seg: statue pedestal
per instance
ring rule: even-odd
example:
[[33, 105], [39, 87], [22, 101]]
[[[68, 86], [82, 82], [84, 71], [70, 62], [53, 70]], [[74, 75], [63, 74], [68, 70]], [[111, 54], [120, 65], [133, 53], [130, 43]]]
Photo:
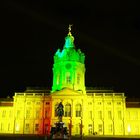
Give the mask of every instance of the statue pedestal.
[[55, 127], [52, 127], [51, 130], [50, 134], [51, 132], [51, 138], [54, 139], [68, 139], [68, 136], [67, 127], [64, 127], [64, 123], [62, 122], [57, 122], [56, 124], [55, 122]]

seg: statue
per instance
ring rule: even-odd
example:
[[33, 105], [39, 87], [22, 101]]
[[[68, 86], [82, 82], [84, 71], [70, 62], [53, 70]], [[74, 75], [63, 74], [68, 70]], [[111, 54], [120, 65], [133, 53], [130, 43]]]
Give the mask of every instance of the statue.
[[62, 103], [61, 101], [56, 109], [56, 112], [60, 123], [61, 121], [62, 123], [62, 116], [64, 115], [64, 111], [63, 108], [64, 108]]
[[64, 109], [62, 102], [60, 102], [58, 106], [55, 111], [56, 111], [57, 117], [58, 115], [59, 122], [57, 122], [55, 123], [55, 127], [52, 127], [51, 130], [50, 135], [51, 133], [50, 138], [53, 139], [68, 139], [68, 136], [67, 127], [65, 127], [64, 123], [62, 121], [62, 117], [64, 114], [64, 112], [63, 107]]

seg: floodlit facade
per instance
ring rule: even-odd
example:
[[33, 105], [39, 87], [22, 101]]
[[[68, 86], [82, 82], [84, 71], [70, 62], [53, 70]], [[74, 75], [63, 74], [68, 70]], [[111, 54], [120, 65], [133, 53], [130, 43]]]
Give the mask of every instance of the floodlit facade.
[[80, 49], [76, 49], [74, 45], [74, 38], [71, 33], [71, 29], [69, 26], [69, 32], [65, 39], [65, 43], [62, 50], [58, 49], [54, 56], [53, 73], [53, 79], [52, 90], [37, 88], [28, 88], [23, 92], [19, 93], [15, 93], [13, 99], [9, 98], [4, 99], [0, 99], [0, 133], [23, 134], [40, 134], [49, 135], [51, 127], [58, 121], [58, 118], [55, 110], [61, 101], [64, 107], [64, 112], [63, 121], [72, 135], [140, 135], [140, 101], [135, 102], [128, 101], [127, 103], [124, 93], [117, 93], [112, 90], [89, 88], [85, 87], [85, 56]]

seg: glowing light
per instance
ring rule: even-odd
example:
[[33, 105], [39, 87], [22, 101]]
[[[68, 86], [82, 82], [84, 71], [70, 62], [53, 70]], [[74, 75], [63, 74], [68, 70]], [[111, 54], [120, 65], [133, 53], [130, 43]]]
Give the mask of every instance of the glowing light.
[[19, 123], [18, 125], [17, 123], [15, 128], [17, 132], [20, 130]]
[[130, 133], [131, 132], [131, 128], [130, 123], [127, 128], [128, 133]]

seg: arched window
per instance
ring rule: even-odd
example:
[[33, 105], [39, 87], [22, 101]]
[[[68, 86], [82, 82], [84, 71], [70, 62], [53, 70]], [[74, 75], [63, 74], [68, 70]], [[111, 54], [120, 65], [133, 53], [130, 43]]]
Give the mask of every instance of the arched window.
[[66, 83], [69, 84], [71, 83], [71, 77], [70, 72], [67, 72], [66, 75]]
[[60, 84], [60, 74], [57, 74], [57, 82], [56, 80], [57, 85]]
[[71, 117], [71, 105], [70, 104], [66, 104], [65, 106], [65, 110], [64, 115], [66, 117]]
[[82, 108], [81, 110], [81, 104], [77, 104], [75, 109], [76, 111], [76, 117], [81, 117], [81, 112]]

